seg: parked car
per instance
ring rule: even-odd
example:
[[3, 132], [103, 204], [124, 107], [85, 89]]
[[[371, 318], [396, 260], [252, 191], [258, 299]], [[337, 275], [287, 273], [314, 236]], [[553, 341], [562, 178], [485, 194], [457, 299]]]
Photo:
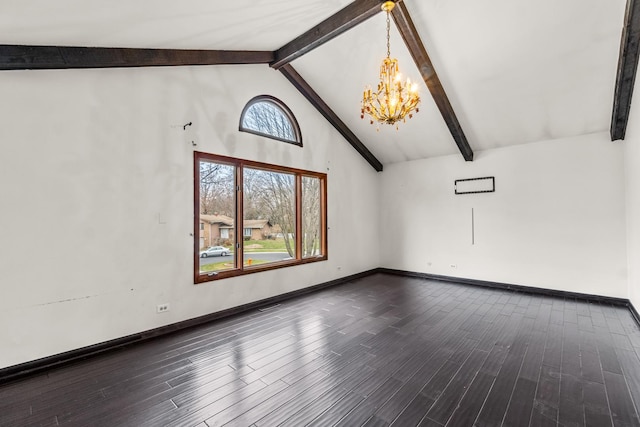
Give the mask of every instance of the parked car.
[[230, 250], [222, 246], [214, 246], [200, 252], [200, 257], [205, 258], [211, 256], [226, 256], [230, 255]]

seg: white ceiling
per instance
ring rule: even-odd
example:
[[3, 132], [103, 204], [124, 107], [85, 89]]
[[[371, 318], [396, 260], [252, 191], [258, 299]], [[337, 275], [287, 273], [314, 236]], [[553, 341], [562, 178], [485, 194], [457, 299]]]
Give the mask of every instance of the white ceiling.
[[[505, 146], [609, 130], [620, 41], [626, 0], [404, 0], [470, 144], [474, 151]], [[350, 0], [237, 0], [230, 2], [195, 0], [141, 0], [135, 1], [113, 0], [5, 0], [0, 3], [0, 43], [119, 47], [262, 50], [275, 50], [347, 5]], [[294, 67], [383, 164], [457, 153], [457, 148], [425, 85], [421, 85], [422, 102], [419, 113], [397, 130], [383, 125], [379, 131], [360, 117], [359, 103], [364, 85], [376, 83], [378, 66], [385, 53], [384, 14], [378, 15], [293, 62]], [[418, 71], [394, 27], [392, 31], [391, 54], [398, 58], [404, 74], [419, 80]]]
[[56, 0], [1, 0], [0, 5], [0, 43], [9, 44], [75, 45], [105, 47], [166, 48], [248, 50], [275, 50], [350, 3], [346, 0], [239, 0], [227, 1], [213, 0]]

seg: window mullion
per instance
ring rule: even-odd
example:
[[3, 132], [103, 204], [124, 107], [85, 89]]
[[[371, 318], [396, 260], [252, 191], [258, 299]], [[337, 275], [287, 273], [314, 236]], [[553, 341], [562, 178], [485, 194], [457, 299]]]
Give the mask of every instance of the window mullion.
[[302, 229], [302, 175], [296, 172], [295, 179], [295, 195], [296, 237], [296, 259], [302, 259], [302, 248], [303, 244]]
[[240, 270], [243, 270], [244, 250], [244, 236], [243, 238], [244, 223], [243, 219], [244, 215], [243, 178], [243, 168], [242, 164], [236, 164], [236, 211], [234, 221], [235, 244], [236, 246], [235, 250], [236, 254], [235, 261], [235, 267]]

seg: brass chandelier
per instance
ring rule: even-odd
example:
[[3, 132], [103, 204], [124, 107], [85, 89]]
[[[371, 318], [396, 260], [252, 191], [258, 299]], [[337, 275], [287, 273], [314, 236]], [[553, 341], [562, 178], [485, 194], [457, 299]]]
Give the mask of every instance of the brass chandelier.
[[361, 120], [367, 113], [371, 118], [370, 123], [374, 125], [374, 120], [379, 123], [391, 125], [395, 124], [398, 130], [397, 122], [401, 121], [405, 122], [407, 117], [412, 118], [414, 113], [419, 111], [418, 106], [420, 99], [418, 92], [418, 85], [408, 78], [403, 83], [397, 59], [390, 57], [390, 12], [396, 4], [392, 1], [386, 1], [381, 7], [386, 13], [387, 54], [380, 67], [379, 80], [376, 91], [372, 91], [371, 86], [365, 88], [361, 105]]

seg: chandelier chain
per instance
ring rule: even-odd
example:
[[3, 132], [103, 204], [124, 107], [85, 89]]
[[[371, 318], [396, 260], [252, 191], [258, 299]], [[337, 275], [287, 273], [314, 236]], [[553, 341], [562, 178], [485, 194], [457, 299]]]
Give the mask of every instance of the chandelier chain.
[[388, 10], [386, 12], [386, 20], [387, 40], [387, 58], [390, 58], [390, 14]]

